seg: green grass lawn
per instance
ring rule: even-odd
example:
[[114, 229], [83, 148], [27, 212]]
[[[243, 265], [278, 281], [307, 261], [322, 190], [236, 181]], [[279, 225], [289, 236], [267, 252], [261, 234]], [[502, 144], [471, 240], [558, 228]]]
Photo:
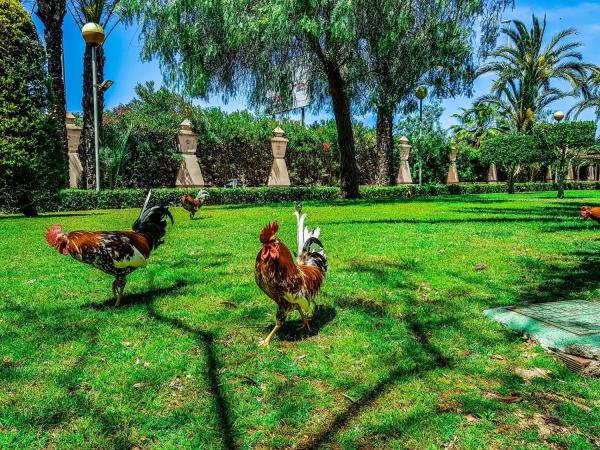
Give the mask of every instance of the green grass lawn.
[[[0, 216], [0, 448], [411, 448], [595, 448], [600, 445], [600, 380], [580, 377], [530, 343], [488, 319], [481, 313], [485, 308], [527, 302], [596, 298], [600, 293], [600, 225], [579, 220], [578, 211], [583, 203], [600, 204], [600, 192], [568, 192], [566, 201], [554, 200], [555, 193], [450, 197], [409, 201], [305, 203], [309, 226], [320, 226], [330, 265], [309, 336], [295, 331], [300, 321], [295, 314], [267, 349], [257, 345], [274, 323], [275, 305], [255, 286], [253, 270], [262, 226], [275, 218], [281, 222], [280, 237], [293, 248], [296, 224], [292, 205], [206, 207], [191, 222], [182, 208], [173, 208], [175, 226], [167, 228], [166, 243], [153, 253], [148, 267], [130, 274], [122, 308], [112, 307], [111, 277], [58, 253], [44, 242], [43, 230], [56, 222], [66, 229], [128, 229], [138, 214], [137, 209], [50, 214], [34, 219]], [[523, 369], [536, 369], [546, 377], [523, 378]], [[488, 265], [483, 271], [473, 269], [478, 262]]]

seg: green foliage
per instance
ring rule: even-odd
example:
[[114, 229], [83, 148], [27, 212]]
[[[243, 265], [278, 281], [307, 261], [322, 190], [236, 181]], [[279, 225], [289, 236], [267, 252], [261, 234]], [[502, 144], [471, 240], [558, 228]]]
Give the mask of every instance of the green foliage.
[[[209, 196], [206, 200], [207, 205], [272, 204], [283, 202], [307, 201], [316, 200], [328, 201], [340, 199], [339, 190], [331, 185], [330, 186], [271, 188], [266, 187], [244, 188], [208, 188]], [[142, 205], [147, 194], [146, 189], [123, 189], [95, 191], [91, 190], [68, 189], [60, 191], [57, 197], [43, 205], [43, 211], [74, 211], [78, 210], [136, 208]], [[435, 196], [485, 194], [506, 192], [506, 183], [488, 184], [481, 183], [473, 184], [446, 184], [430, 183], [420, 186], [416, 185], [382, 186], [362, 186], [360, 192], [362, 198], [368, 200], [395, 199], [406, 199], [414, 197], [428, 197]], [[155, 204], [178, 205], [184, 192], [190, 192], [193, 196], [197, 193], [196, 189], [161, 188], [153, 189], [152, 200]], [[552, 183], [515, 183], [515, 192], [539, 192], [556, 190], [556, 185]], [[600, 183], [586, 182], [571, 182], [566, 185], [569, 190], [587, 190], [600, 189]]]
[[[104, 113], [102, 132], [102, 145], [111, 149], [111, 152], [104, 152], [103, 162], [106, 169], [102, 174], [104, 178], [102, 185], [124, 187], [156, 187], [173, 185], [182, 158], [177, 147], [176, 136], [182, 120], [192, 114], [192, 109], [183, 99], [164, 88], [155, 90], [152, 82], [135, 86], [137, 97], [128, 103], [117, 107]], [[120, 169], [118, 178], [114, 177], [114, 162], [119, 161]]]
[[543, 157], [532, 135], [523, 133], [517, 133], [513, 134], [501, 135], [483, 141], [481, 145], [481, 155], [482, 161], [486, 164], [495, 164], [507, 172], [507, 185], [509, 193], [514, 193], [514, 186], [515, 178], [519, 170], [523, 166], [542, 161]]
[[[443, 109], [438, 101], [428, 104], [424, 105], [422, 126], [420, 131], [420, 122], [418, 113], [407, 114], [398, 121], [396, 128], [398, 136], [406, 136], [412, 146], [410, 161], [413, 179], [418, 180], [418, 171], [419, 155], [423, 162], [423, 178], [424, 182], [442, 183], [446, 181], [448, 170], [450, 149], [450, 141], [441, 123]], [[466, 149], [463, 153], [462, 148], [458, 155], [457, 164], [461, 181], [479, 181], [485, 172], [480, 168], [477, 162], [478, 153]]]
[[546, 152], [547, 163], [557, 163], [565, 150], [568, 156], [574, 156], [584, 151], [589, 151], [596, 144], [596, 124], [591, 121], [584, 121], [580, 122], [573, 122], [551, 123], [539, 124], [534, 129], [534, 135], [538, 146]]
[[0, 97], [0, 203], [15, 206], [27, 215], [35, 215], [35, 209], [43, 200], [64, 185], [66, 174], [66, 156], [62, 150], [59, 124], [45, 113], [50, 94], [46, 67], [45, 52], [31, 19], [18, 0], [0, 0]]
[[534, 129], [534, 133], [537, 145], [541, 152], [543, 152], [545, 160], [548, 164], [555, 164], [557, 169], [559, 190], [558, 188], [558, 198], [564, 197], [564, 180], [570, 163], [574, 157], [578, 156], [587, 151], [593, 150], [596, 143], [595, 135], [596, 131], [596, 123], [589, 121], [579, 122], [549, 123], [537, 125]]

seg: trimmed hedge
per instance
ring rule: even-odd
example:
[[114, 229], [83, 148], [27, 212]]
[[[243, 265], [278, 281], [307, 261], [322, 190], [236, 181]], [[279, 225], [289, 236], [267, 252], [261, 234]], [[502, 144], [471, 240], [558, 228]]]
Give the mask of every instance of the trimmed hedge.
[[[260, 187], [256, 188], [208, 188], [209, 195], [206, 202], [210, 205], [241, 204], [262, 204], [311, 200], [320, 200], [329, 201], [339, 199], [339, 187], [300, 187], [278, 188]], [[140, 189], [106, 190], [101, 191], [68, 189], [61, 191], [44, 205], [44, 211], [63, 211], [124, 208], [139, 208], [142, 204], [148, 191]], [[432, 184], [388, 187], [366, 186], [361, 187], [360, 191], [362, 199], [405, 199], [417, 196], [423, 197], [443, 195], [454, 195], [500, 193], [506, 192], [506, 183], [492, 184]], [[179, 204], [184, 189], [154, 189], [151, 204]], [[554, 191], [558, 186], [554, 183], [519, 183], [515, 185], [516, 192]], [[567, 189], [576, 190], [591, 190], [600, 189], [600, 182], [572, 182], [567, 184]], [[198, 190], [188, 190], [193, 196]]]

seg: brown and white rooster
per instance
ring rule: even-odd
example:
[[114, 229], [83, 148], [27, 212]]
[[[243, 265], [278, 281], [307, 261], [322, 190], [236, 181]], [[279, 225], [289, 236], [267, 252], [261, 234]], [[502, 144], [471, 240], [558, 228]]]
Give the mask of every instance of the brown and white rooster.
[[45, 233], [47, 242], [64, 255], [70, 255], [77, 260], [99, 269], [115, 278], [112, 286], [113, 295], [116, 300], [115, 306], [119, 306], [126, 283], [126, 276], [138, 268], [146, 266], [150, 253], [162, 243], [166, 230], [168, 216], [173, 224], [173, 218], [167, 207], [163, 206], [146, 207], [152, 193], [149, 193], [139, 217], [132, 226], [132, 231], [81, 231], [63, 232], [61, 225], [52, 225]]
[[191, 221], [193, 220], [196, 213], [203, 205], [205, 200], [209, 195], [206, 190], [201, 189], [197, 194], [195, 198], [187, 192], [185, 192], [181, 200], [182, 207], [189, 212]]
[[327, 269], [327, 261], [322, 244], [319, 239], [320, 229], [311, 231], [303, 225], [307, 214], [301, 214], [301, 206], [296, 205], [298, 253], [296, 259], [283, 242], [275, 236], [280, 226], [277, 221], [265, 226], [260, 235], [262, 247], [256, 258], [255, 271], [255, 278], [258, 286], [277, 304], [276, 323], [273, 329], [260, 344], [268, 345], [273, 336], [282, 325], [289, 313], [295, 309], [299, 311], [303, 321], [303, 327], [310, 329], [308, 318], [311, 304], [319, 292]]

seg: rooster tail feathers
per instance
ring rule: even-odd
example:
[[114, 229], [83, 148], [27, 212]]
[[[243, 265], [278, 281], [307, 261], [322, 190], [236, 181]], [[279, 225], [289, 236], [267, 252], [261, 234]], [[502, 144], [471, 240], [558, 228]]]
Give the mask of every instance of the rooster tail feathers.
[[318, 267], [324, 275], [328, 269], [328, 264], [326, 254], [325, 254], [323, 245], [319, 239], [314, 236], [310, 236], [306, 241], [298, 258], [300, 263], [312, 266]]
[[203, 189], [200, 189], [197, 194], [196, 196], [196, 200], [200, 199], [200, 200], [204, 201], [206, 197], [209, 197], [209, 192]]
[[163, 242], [162, 238], [163, 238], [166, 232], [167, 221], [167, 217], [169, 218], [172, 224], [174, 224], [174, 220], [172, 215], [167, 207], [161, 205], [143, 209], [138, 219], [134, 223], [132, 227], [133, 231], [145, 234], [148, 238], [152, 248], [155, 248]]
[[298, 263], [318, 267], [324, 275], [328, 269], [327, 260], [322, 243], [319, 239], [321, 230], [317, 228], [311, 231], [308, 227], [304, 225], [307, 215], [301, 213], [301, 205], [297, 204], [295, 214], [297, 221], [297, 240], [298, 248], [297, 259]]

